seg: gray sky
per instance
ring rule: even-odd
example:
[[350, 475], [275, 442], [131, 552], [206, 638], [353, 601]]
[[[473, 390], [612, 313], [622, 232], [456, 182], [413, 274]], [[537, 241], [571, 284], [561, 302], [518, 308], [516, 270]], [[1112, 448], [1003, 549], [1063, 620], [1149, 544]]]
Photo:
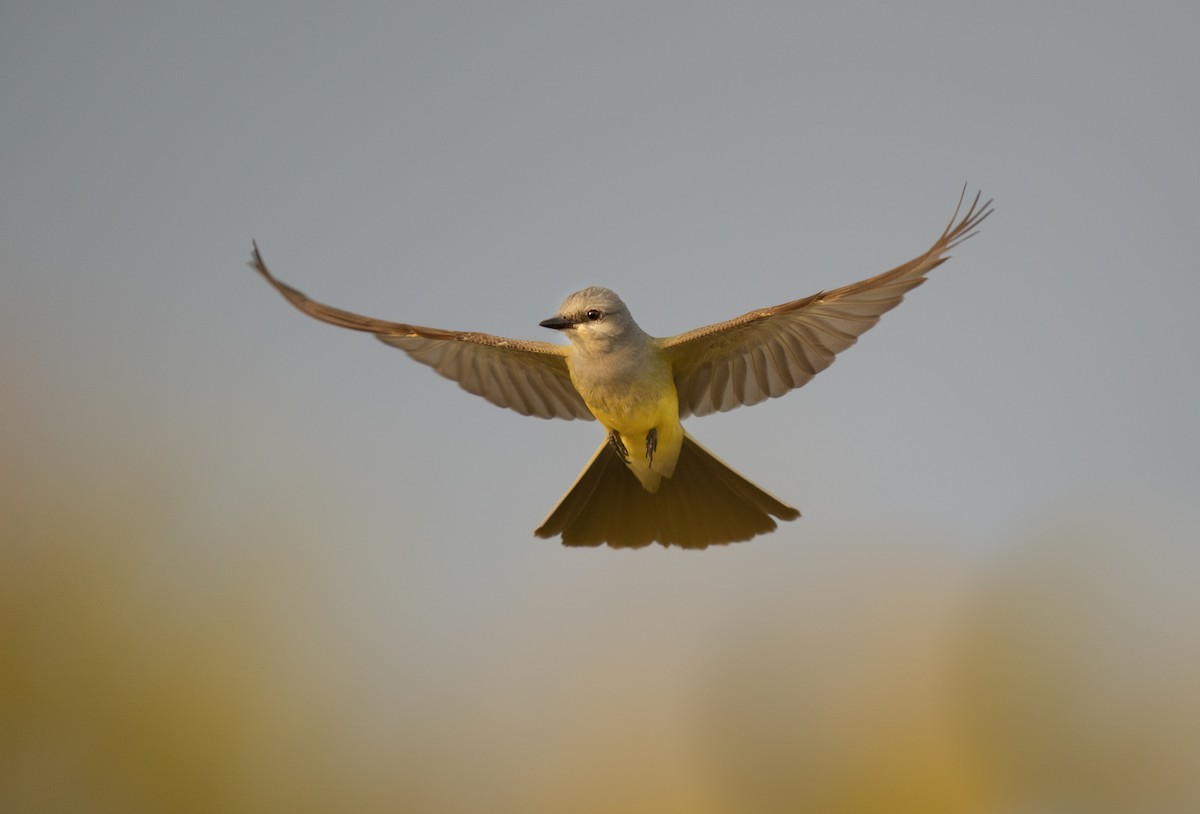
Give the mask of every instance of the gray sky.
[[[577, 613], [585, 640], [598, 613], [636, 620], [643, 640], [703, 642], [707, 631], [671, 610], [759, 592], [792, 573], [817, 586], [828, 563], [933, 539], [937, 557], [989, 560], [1049, 524], [1085, 524], [1196, 539], [1200, 475], [1200, 373], [1195, 358], [1200, 117], [1195, 3], [1093, 4], [292, 3], [6, 2], [0, 12], [0, 373], [3, 377], [0, 480], [11, 509], [43, 495], [82, 514], [126, 500], [158, 525], [145, 579], [213, 602], [203, 587], [283, 541], [311, 620], [355, 660], [379, 659], [360, 693], [380, 706], [416, 659], [409, 697], [479, 697], [470, 675], [506, 670], [516, 684], [530, 676], [492, 650], [510, 624], [552, 641]], [[253, 237], [278, 276], [324, 302], [385, 318], [535, 339], [566, 293], [594, 283], [618, 290], [646, 331], [663, 336], [863, 278], [920, 254], [946, 225], [964, 181], [997, 202], [981, 233], [813, 383], [781, 400], [688, 423], [688, 430], [737, 469], [805, 514], [754, 543], [704, 553], [573, 551], [531, 536], [602, 439], [595, 423], [535, 421], [491, 406], [371, 338], [321, 325], [294, 312], [245, 267]], [[549, 672], [584, 669], [565, 655]]]

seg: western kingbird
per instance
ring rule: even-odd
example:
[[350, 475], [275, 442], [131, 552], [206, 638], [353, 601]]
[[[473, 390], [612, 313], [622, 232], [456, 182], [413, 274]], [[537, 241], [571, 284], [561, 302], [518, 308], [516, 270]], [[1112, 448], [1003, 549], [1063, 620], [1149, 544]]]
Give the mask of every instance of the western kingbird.
[[800, 513], [743, 478], [692, 439], [681, 427], [681, 419], [756, 404], [802, 386], [902, 300], [905, 293], [924, 282], [926, 274], [948, 259], [947, 252], [972, 235], [992, 208], [977, 195], [960, 221], [962, 198], [944, 232], [925, 253], [889, 271], [850, 285], [764, 309], [668, 338], [653, 338], [639, 327], [620, 298], [608, 288], [589, 287], [568, 296], [555, 315], [539, 324], [566, 334], [569, 345], [504, 338], [482, 333], [438, 329], [375, 319], [321, 304], [272, 276], [254, 243], [251, 266], [296, 308], [323, 322], [370, 333], [494, 404], [540, 418], [599, 420], [608, 435], [571, 488], [534, 533], [541, 538], [559, 535], [567, 546], [641, 547], [653, 542], [693, 549], [745, 540], [776, 529], [775, 519], [794, 520]]

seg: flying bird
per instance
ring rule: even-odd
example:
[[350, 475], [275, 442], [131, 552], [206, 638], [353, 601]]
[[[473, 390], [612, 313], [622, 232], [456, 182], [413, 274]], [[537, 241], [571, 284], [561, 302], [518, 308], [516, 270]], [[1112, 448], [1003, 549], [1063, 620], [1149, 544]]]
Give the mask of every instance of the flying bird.
[[297, 309], [322, 322], [369, 333], [494, 404], [530, 417], [599, 420], [607, 435], [579, 477], [534, 533], [543, 539], [559, 536], [567, 546], [642, 547], [652, 542], [691, 549], [746, 540], [775, 529], [777, 520], [793, 520], [801, 514], [735, 472], [685, 432], [680, 420], [755, 404], [804, 385], [927, 278], [926, 274], [948, 259], [948, 252], [970, 236], [993, 209], [977, 195], [960, 220], [965, 191], [949, 223], [933, 245], [920, 256], [877, 276], [666, 338], [654, 338], [640, 328], [621, 299], [606, 287], [588, 287], [567, 297], [555, 315], [539, 324], [564, 334], [570, 344], [504, 338], [483, 333], [440, 329], [375, 319], [319, 303], [271, 275], [255, 242], [250, 265]]

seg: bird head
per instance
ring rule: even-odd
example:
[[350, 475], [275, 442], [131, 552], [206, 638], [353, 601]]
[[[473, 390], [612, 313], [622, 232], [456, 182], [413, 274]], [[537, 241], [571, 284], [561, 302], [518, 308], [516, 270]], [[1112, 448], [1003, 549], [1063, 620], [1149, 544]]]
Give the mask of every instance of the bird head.
[[572, 343], [584, 347], [603, 346], [640, 330], [630, 315], [626, 306], [616, 293], [606, 288], [594, 286], [580, 290], [566, 298], [554, 316], [539, 323], [542, 327], [562, 331]]

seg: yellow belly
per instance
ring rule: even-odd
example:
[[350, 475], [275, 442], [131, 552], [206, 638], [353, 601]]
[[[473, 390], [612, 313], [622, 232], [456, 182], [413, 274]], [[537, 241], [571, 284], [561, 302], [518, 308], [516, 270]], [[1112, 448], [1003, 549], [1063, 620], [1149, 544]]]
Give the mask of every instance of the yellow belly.
[[[627, 464], [647, 491], [656, 492], [662, 479], [673, 475], [682, 445], [683, 433], [678, 414], [678, 398], [669, 362], [664, 354], [644, 348], [647, 352], [632, 360], [608, 360], [608, 364], [585, 365], [585, 371], [577, 369], [574, 356], [568, 362], [573, 383], [593, 414], [606, 430], [618, 433], [627, 453]], [[657, 437], [652, 452], [646, 443], [652, 429]]]
[[[673, 384], [656, 402], [644, 402], [606, 403], [589, 406], [599, 422], [608, 430], [617, 432], [628, 454], [627, 465], [648, 492], [656, 492], [663, 478], [670, 478], [674, 472], [682, 444], [683, 430], [678, 418], [678, 405]], [[651, 429], [655, 432], [656, 439], [652, 450], [648, 444]]]

